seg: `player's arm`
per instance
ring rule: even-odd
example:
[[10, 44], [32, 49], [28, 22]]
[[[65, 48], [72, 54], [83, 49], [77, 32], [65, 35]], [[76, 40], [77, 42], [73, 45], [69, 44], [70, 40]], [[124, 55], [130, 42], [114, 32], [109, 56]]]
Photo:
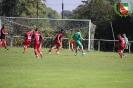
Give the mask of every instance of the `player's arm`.
[[3, 34], [9, 34], [3, 30], [2, 31]]
[[128, 38], [126, 38], [126, 44], [128, 44], [129, 40], [128, 42]]
[[85, 40], [81, 35], [80, 33], [80, 38], [83, 40]]
[[61, 44], [62, 44], [62, 37], [60, 33], [59, 33], [57, 37], [58, 42]]
[[60, 41], [61, 41], [60, 38], [61, 34], [58, 34], [57, 36], [57, 40]]
[[40, 36], [42, 37], [40, 38], [44, 40], [44, 37], [42, 34]]
[[86, 40], [82, 37], [81, 35], [81, 39], [84, 40]]
[[60, 39], [60, 42], [62, 42], [62, 36]]

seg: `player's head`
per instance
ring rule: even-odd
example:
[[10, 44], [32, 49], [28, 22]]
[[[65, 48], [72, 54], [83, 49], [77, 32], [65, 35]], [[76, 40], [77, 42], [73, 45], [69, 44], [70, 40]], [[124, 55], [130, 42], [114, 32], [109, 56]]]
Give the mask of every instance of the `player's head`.
[[121, 37], [121, 34], [118, 34], [117, 36], [118, 38]]
[[78, 29], [78, 32], [81, 32], [81, 29]]
[[6, 27], [6, 25], [4, 23], [2, 26], [2, 29], [5, 29]]
[[126, 35], [127, 34], [123, 33], [123, 37], [126, 37]]
[[36, 28], [35, 30], [37, 33], [38, 29], [38, 28]]
[[62, 29], [59, 31], [62, 33], [64, 33], [64, 30]]

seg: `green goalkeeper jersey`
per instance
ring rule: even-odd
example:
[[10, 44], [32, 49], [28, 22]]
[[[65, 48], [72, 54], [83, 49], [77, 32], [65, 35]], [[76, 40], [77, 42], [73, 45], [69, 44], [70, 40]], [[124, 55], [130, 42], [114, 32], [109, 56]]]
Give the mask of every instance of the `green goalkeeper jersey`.
[[73, 37], [75, 41], [80, 41], [81, 33], [80, 32], [76, 32]]
[[126, 45], [128, 42], [128, 38], [126, 37], [124, 37], [125, 43]]

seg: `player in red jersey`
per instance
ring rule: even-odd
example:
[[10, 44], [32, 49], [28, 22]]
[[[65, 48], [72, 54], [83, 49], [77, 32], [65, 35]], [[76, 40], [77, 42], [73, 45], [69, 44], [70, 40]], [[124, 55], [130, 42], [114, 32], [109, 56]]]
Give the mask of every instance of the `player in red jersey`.
[[49, 54], [51, 54], [52, 50], [56, 48], [56, 46], [59, 46], [56, 52], [57, 54], [61, 54], [59, 52], [62, 47], [62, 37], [64, 34], [64, 30], [62, 28], [61, 30], [57, 35], [57, 36], [54, 40], [54, 45], [51, 49], [50, 47]]
[[8, 50], [6, 40], [6, 35], [9, 33], [5, 32], [6, 25], [4, 24], [1, 29], [0, 44], [2, 47], [2, 43], [4, 43], [4, 46], [6, 50]]
[[39, 58], [38, 54], [39, 52], [42, 59], [42, 53], [40, 49], [41, 40], [45, 38], [38, 32], [38, 28], [36, 28], [34, 34], [33, 33], [34, 45], [34, 51], [36, 58]]
[[32, 35], [33, 31], [33, 29], [31, 29], [31, 31], [26, 32], [25, 35], [25, 40], [23, 44], [24, 50], [23, 54], [24, 53], [27, 51], [27, 47], [31, 42]]
[[122, 38], [120, 34], [117, 35], [119, 42], [118, 52], [121, 58], [123, 57], [122, 51], [124, 48], [125, 42], [123, 38]]

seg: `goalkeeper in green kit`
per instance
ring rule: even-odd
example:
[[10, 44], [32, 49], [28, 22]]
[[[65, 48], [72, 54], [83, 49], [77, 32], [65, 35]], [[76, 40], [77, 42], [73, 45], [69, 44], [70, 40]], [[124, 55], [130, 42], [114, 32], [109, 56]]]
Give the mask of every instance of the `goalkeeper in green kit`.
[[128, 38], [127, 38], [125, 33], [123, 33], [123, 38], [125, 41], [125, 46], [123, 50], [122, 51], [123, 56], [127, 56], [124, 54], [124, 50], [127, 49], [128, 49], [128, 47], [129, 43]]
[[83, 48], [83, 46], [81, 42], [80, 43], [80, 39], [84, 40], [86, 39], [83, 39], [80, 32], [81, 32], [79, 28], [78, 31], [74, 34], [73, 38], [76, 44], [75, 55], [76, 56], [77, 56], [77, 52], [79, 47], [81, 48], [82, 54], [83, 55], [85, 55]]

